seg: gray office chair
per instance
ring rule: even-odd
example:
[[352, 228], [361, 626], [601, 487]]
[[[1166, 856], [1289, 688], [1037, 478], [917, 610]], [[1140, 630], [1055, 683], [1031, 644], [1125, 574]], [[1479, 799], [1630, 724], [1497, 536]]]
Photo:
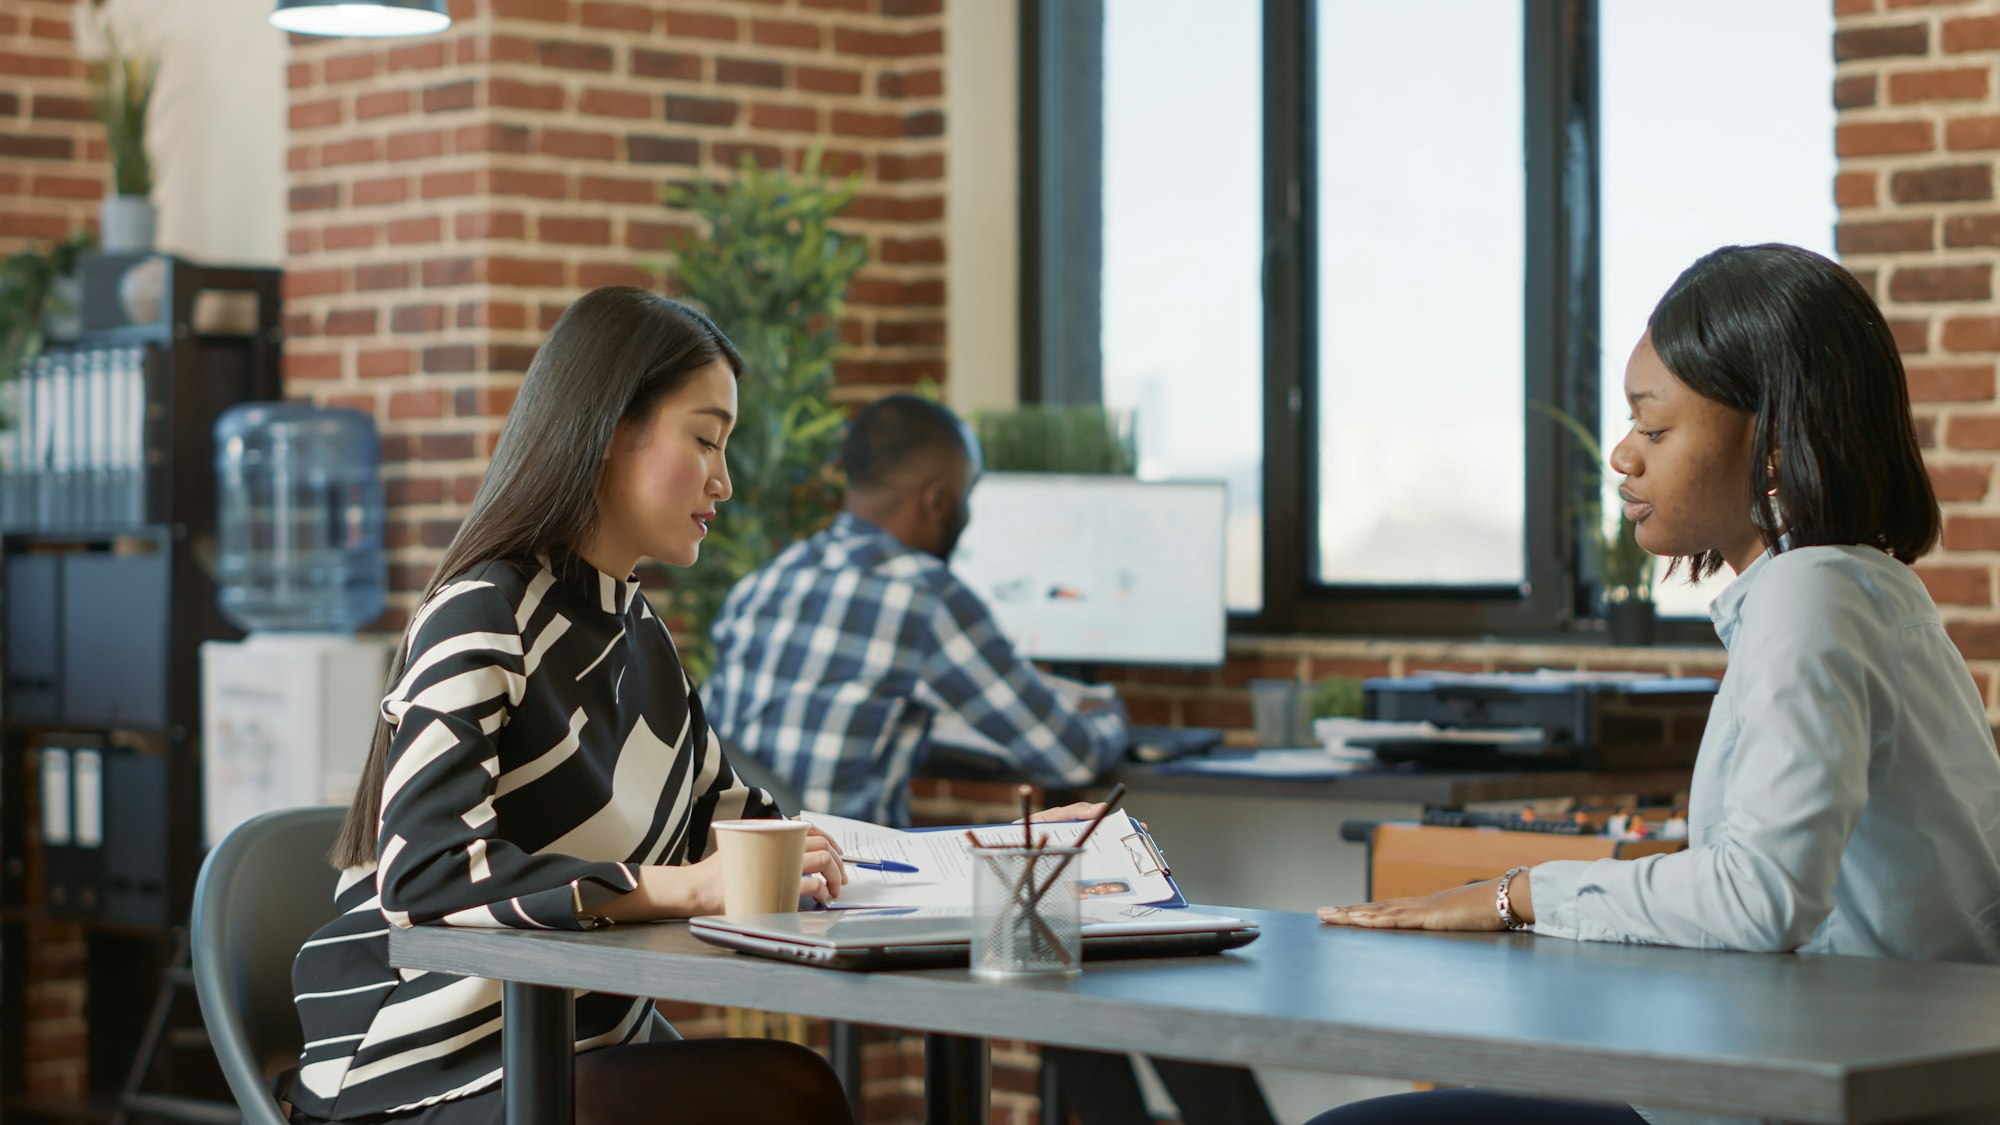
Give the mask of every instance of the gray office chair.
[[335, 916], [334, 892], [338, 874], [326, 861], [347, 810], [337, 807], [308, 807], [265, 813], [241, 824], [216, 845], [203, 864], [194, 894], [191, 940], [198, 1000], [212, 1045], [246, 1125], [286, 1125], [269, 1083], [277, 1072], [296, 1063], [303, 1041], [294, 1005], [290, 970], [299, 948], [312, 932]]
[[[303, 1039], [292, 996], [291, 967], [301, 945], [335, 914], [334, 895], [338, 874], [326, 861], [347, 810], [340, 807], [308, 807], [268, 812], [241, 824], [213, 849], [202, 867], [195, 890], [191, 938], [197, 994], [212, 1045], [246, 1125], [287, 1125], [269, 1086], [274, 1075], [297, 1062]], [[651, 1016], [653, 1041], [678, 1040], [679, 1033], [656, 1010]]]

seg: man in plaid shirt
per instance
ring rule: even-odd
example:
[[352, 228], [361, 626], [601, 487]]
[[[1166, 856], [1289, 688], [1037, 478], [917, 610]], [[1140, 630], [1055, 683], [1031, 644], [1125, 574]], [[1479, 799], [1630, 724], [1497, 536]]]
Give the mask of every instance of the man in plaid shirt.
[[1030, 663], [1017, 655], [980, 598], [953, 575], [946, 564], [969, 518], [969, 495], [982, 469], [978, 445], [967, 427], [946, 408], [916, 396], [896, 394], [870, 405], [853, 418], [841, 455], [849, 482], [846, 509], [829, 529], [793, 545], [733, 587], [711, 628], [716, 654], [713, 676], [700, 688], [710, 724], [727, 743], [761, 760], [798, 793], [805, 808], [900, 827], [909, 825], [909, 778], [928, 754], [933, 717], [953, 713], [993, 745], [966, 748], [997, 755], [1031, 782], [1058, 787], [1081, 787], [1118, 759], [1128, 740], [1126, 722], [1116, 706], [1091, 711], [1070, 702]]

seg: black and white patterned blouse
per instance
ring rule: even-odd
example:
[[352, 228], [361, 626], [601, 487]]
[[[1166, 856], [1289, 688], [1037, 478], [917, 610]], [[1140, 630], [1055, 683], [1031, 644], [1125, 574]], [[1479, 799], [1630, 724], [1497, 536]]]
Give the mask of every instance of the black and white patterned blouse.
[[[291, 1101], [313, 1115], [336, 1119], [418, 1108], [488, 1088], [501, 1079], [501, 985], [494, 981], [388, 967], [386, 936], [392, 926], [423, 925], [581, 929], [597, 924], [591, 908], [637, 887], [634, 864], [686, 864], [703, 856], [712, 820], [777, 815], [764, 792], [743, 787], [726, 765], [666, 631], [632, 581], [614, 579], [573, 558], [531, 568], [494, 561], [457, 578], [420, 606], [405, 671], [381, 707], [395, 728], [384, 785], [376, 864], [343, 871], [335, 900], [341, 914], [304, 944], [293, 967], [295, 998], [306, 1040]], [[581, 993], [575, 1003], [577, 1051], [647, 1040], [650, 1021], [647, 1000]]]

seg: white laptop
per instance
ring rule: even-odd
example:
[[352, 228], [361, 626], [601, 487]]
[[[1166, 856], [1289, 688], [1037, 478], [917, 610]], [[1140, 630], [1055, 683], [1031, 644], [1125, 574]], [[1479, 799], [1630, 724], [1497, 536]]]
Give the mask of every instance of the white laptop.
[[[691, 920], [690, 931], [703, 941], [749, 953], [818, 966], [848, 969], [884, 969], [965, 966], [969, 961], [971, 922], [968, 908], [894, 907], [837, 909], [773, 914], [698, 917]], [[1260, 936], [1255, 924], [1244, 919], [1178, 908], [1084, 903], [1081, 947], [1085, 960], [1216, 953], [1241, 946]]]

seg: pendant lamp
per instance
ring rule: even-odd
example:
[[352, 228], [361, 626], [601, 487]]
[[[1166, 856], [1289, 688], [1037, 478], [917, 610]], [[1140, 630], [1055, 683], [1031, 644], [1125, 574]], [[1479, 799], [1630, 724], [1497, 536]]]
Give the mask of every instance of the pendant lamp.
[[387, 37], [421, 35], [445, 30], [451, 22], [446, 10], [446, 0], [278, 0], [269, 22], [281, 30], [303, 34], [357, 37]]

